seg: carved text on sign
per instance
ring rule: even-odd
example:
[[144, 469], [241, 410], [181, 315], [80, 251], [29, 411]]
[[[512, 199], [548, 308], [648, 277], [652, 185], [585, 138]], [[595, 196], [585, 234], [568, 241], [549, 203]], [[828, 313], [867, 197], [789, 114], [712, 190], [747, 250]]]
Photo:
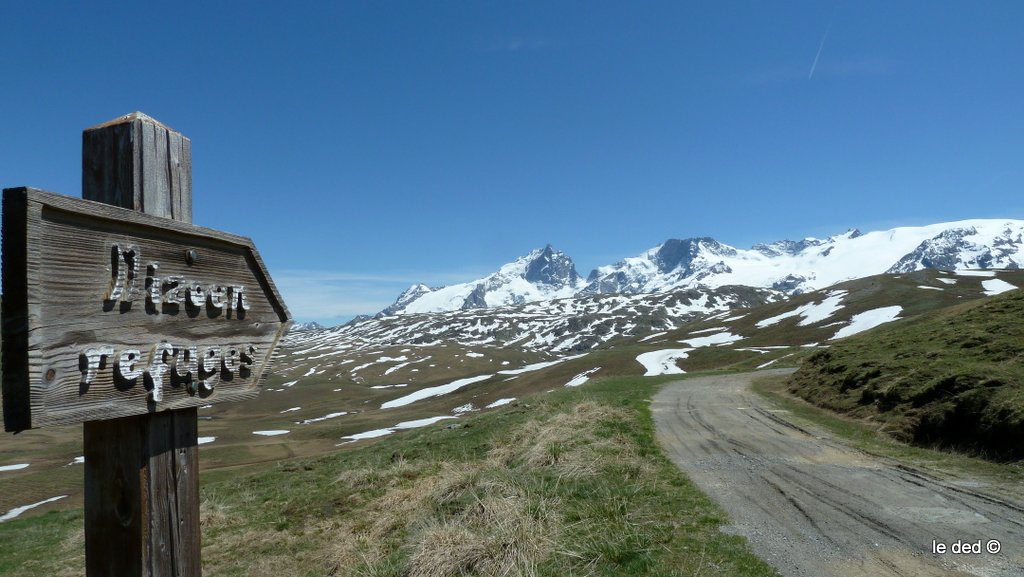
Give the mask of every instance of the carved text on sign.
[[[223, 312], [229, 319], [233, 311], [241, 319], [250, 308], [244, 287], [233, 285], [205, 285], [175, 275], [159, 277], [160, 263], [155, 261], [147, 264], [143, 289], [145, 293], [146, 311], [151, 314], [159, 314], [163, 312], [175, 312], [183, 305], [190, 313], [197, 313], [205, 307], [209, 316], [216, 316]], [[116, 243], [111, 246], [110, 256], [111, 268], [111, 278], [103, 300], [111, 306], [120, 302], [123, 310], [129, 308], [139, 292], [138, 279], [141, 256], [138, 248], [130, 245], [123, 247]]]
[[110, 370], [113, 374], [113, 380], [119, 388], [132, 388], [142, 378], [148, 391], [149, 399], [156, 403], [162, 401], [165, 378], [175, 388], [184, 386], [189, 395], [208, 396], [213, 393], [218, 382], [250, 377], [258, 349], [255, 345], [208, 347], [199, 353], [198, 347], [178, 345], [163, 342], [155, 345], [146, 357], [140, 349], [129, 348], [117, 351], [111, 346], [100, 346], [87, 349], [80, 354], [79, 366], [82, 373], [81, 388], [84, 393], [102, 370]]

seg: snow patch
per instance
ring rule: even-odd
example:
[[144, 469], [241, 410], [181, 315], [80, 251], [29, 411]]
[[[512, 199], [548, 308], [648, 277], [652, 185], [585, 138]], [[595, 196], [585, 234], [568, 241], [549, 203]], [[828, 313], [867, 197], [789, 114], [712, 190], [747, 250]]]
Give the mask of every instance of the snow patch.
[[279, 414], [282, 414], [296, 411], [301, 410], [301, 407], [292, 407], [279, 412]]
[[899, 315], [902, 311], [902, 307], [897, 305], [870, 310], [854, 315], [851, 319], [849, 324], [838, 331], [830, 340], [835, 340], [856, 334], [873, 328], [885, 323], [891, 322], [897, 320]]
[[295, 423], [302, 425], [323, 421], [339, 417], [348, 414], [348, 412], [342, 411], [328, 414], [324, 416], [310, 419], [306, 419]]
[[424, 427], [438, 422], [444, 420], [458, 418], [450, 415], [442, 415], [444, 416], [439, 416], [415, 420], [398, 423], [391, 429], [403, 430]]
[[688, 334], [693, 335], [700, 334], [718, 331], [724, 331], [727, 329], [724, 327], [713, 327], [711, 328], [698, 330], [696, 331], [692, 331]]
[[0, 522], [4, 522], [15, 518], [19, 516], [23, 513], [29, 510], [67, 497], [67, 495], [60, 495], [62, 496], [53, 497], [33, 504], [17, 507], [12, 509], [0, 517]]
[[457, 418], [449, 415], [432, 417], [410, 421], [402, 422], [388, 428], [368, 431], [351, 435], [343, 436], [342, 439], [349, 439], [344, 443], [338, 445], [342, 445], [360, 440], [382, 437], [393, 433], [399, 430], [405, 430], [427, 426], [443, 420]]
[[777, 323], [786, 318], [797, 316], [803, 317], [797, 326], [808, 326], [822, 321], [830, 317], [842, 308], [841, 301], [847, 295], [845, 290], [829, 292], [827, 297], [819, 303], [812, 302], [801, 306], [791, 311], [756, 322], [757, 328], [764, 328]]
[[7, 471], [11, 471], [25, 469], [31, 465], [27, 463], [20, 463], [22, 464], [17, 464], [0, 466], [0, 472]]
[[366, 439], [376, 438], [388, 435], [394, 432], [392, 429], [378, 429], [341, 437], [344, 439], [350, 439], [350, 442]]
[[586, 356], [587, 352], [582, 354], [564, 357], [551, 361], [541, 362], [528, 365], [518, 369], [504, 370], [498, 372], [498, 374], [511, 375], [518, 375], [523, 373], [535, 371], [550, 367], [567, 361], [572, 360]]
[[[939, 287], [935, 287], [924, 285], [918, 285], [917, 288], [922, 289], [931, 290], [942, 291], [945, 290]], [[945, 280], [943, 279], [938, 279], [941, 280]]]
[[637, 356], [636, 359], [646, 370], [645, 376], [653, 376], [669, 374], [684, 374], [686, 373], [675, 364], [677, 360], [688, 358], [688, 353], [694, 349], [688, 348], [686, 349], [668, 349], [643, 353]]
[[733, 334], [727, 331], [707, 336], [678, 341], [693, 348], [697, 348], [714, 345], [730, 344], [744, 338], [743, 336]]
[[513, 402], [517, 399], [513, 397], [514, 398], [502, 398], [495, 401], [485, 406], [486, 409], [494, 408], [506, 405]]
[[290, 432], [289, 430], [266, 430], [262, 431], [253, 431], [253, 434], [257, 435], [266, 436], [275, 436], [282, 435], [286, 434]]
[[958, 276], [981, 277], [995, 277], [996, 275], [995, 271], [985, 270], [958, 270], [954, 272]]
[[601, 369], [601, 367], [598, 367], [588, 370], [576, 375], [568, 382], [563, 386], [568, 387], [576, 387], [581, 385], [585, 383], [589, 380], [589, 376], [595, 372]]
[[385, 409], [404, 406], [423, 399], [448, 394], [471, 384], [489, 379], [494, 375], [489, 374], [460, 379], [444, 385], [428, 387], [391, 401], [386, 402], [381, 405], [381, 409]]
[[1000, 279], [991, 279], [982, 281], [983, 288], [985, 289], [985, 295], [992, 296], [1000, 294], [1009, 291], [1017, 289], [1018, 287]]
[[211, 443], [215, 441], [217, 437], [211, 436], [205, 436], [203, 437], [198, 437], [197, 441], [199, 445], [201, 445]]

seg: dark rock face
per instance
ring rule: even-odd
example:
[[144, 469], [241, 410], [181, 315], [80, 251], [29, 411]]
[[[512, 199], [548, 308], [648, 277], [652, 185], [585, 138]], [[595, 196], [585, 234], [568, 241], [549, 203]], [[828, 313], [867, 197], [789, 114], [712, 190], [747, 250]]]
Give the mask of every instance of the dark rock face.
[[623, 293], [630, 294], [638, 292], [641, 287], [641, 283], [636, 280], [631, 280], [623, 271], [618, 271], [601, 277], [596, 269], [588, 277], [589, 283], [580, 293], [586, 295]]
[[[807, 248], [821, 246], [823, 241], [816, 239], [806, 239], [799, 241], [783, 240], [770, 243], [762, 243], [754, 245], [751, 249], [770, 257], [780, 256], [784, 254], [789, 255], [795, 255], [803, 251]], [[854, 232], [859, 236], [859, 231]]]
[[[955, 270], [961, 266], [960, 252], [965, 249], [971, 249], [974, 245], [966, 238], [978, 233], [973, 227], [968, 229], [953, 229], [947, 230], [932, 238], [923, 242], [913, 251], [904, 256], [885, 272], [892, 273], [907, 273], [926, 268], [930, 268], [942, 270]], [[992, 259], [990, 251], [986, 250], [984, 254], [979, 256], [977, 266], [984, 268], [990, 264]]]
[[677, 270], [684, 276], [691, 274], [693, 261], [702, 251], [719, 256], [731, 256], [736, 254], [735, 250], [725, 246], [710, 237], [700, 237], [702, 238], [676, 239], [669, 239], [659, 248], [655, 255], [655, 262], [658, 267], [659, 272], [665, 273]]
[[484, 284], [477, 284], [471, 293], [465, 299], [461, 307], [462, 310], [466, 310], [482, 308], [487, 308], [486, 298], [486, 290]]
[[774, 282], [772, 286], [773, 289], [791, 293], [797, 290], [800, 286], [800, 285], [808, 280], [807, 278], [801, 275], [790, 274]]
[[542, 284], [558, 288], [568, 286], [576, 286], [581, 277], [577, 272], [571, 258], [563, 253], [554, 250], [549, 243], [540, 254], [529, 263], [524, 275], [525, 280], [535, 284]]

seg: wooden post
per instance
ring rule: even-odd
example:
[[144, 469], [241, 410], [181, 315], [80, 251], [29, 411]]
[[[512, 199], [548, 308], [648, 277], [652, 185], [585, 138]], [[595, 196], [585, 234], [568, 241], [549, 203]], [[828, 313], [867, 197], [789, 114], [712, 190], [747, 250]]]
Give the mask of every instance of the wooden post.
[[[197, 414], [195, 407], [101, 421], [91, 421], [84, 423], [86, 573], [87, 577], [197, 577], [201, 576], [200, 549]], [[189, 223], [192, 219], [191, 140], [145, 115], [137, 112], [83, 131], [83, 198]]]

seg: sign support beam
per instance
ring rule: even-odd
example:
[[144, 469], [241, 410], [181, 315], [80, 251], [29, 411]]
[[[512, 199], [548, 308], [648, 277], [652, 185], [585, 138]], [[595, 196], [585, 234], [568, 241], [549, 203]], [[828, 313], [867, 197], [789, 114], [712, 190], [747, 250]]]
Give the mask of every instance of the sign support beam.
[[[187, 408], [84, 423], [86, 577], [117, 575], [125, 577], [197, 577], [201, 576], [200, 547], [197, 408]], [[143, 114], [137, 112], [83, 131], [83, 198], [188, 223], [192, 220], [191, 142], [188, 138]]]

